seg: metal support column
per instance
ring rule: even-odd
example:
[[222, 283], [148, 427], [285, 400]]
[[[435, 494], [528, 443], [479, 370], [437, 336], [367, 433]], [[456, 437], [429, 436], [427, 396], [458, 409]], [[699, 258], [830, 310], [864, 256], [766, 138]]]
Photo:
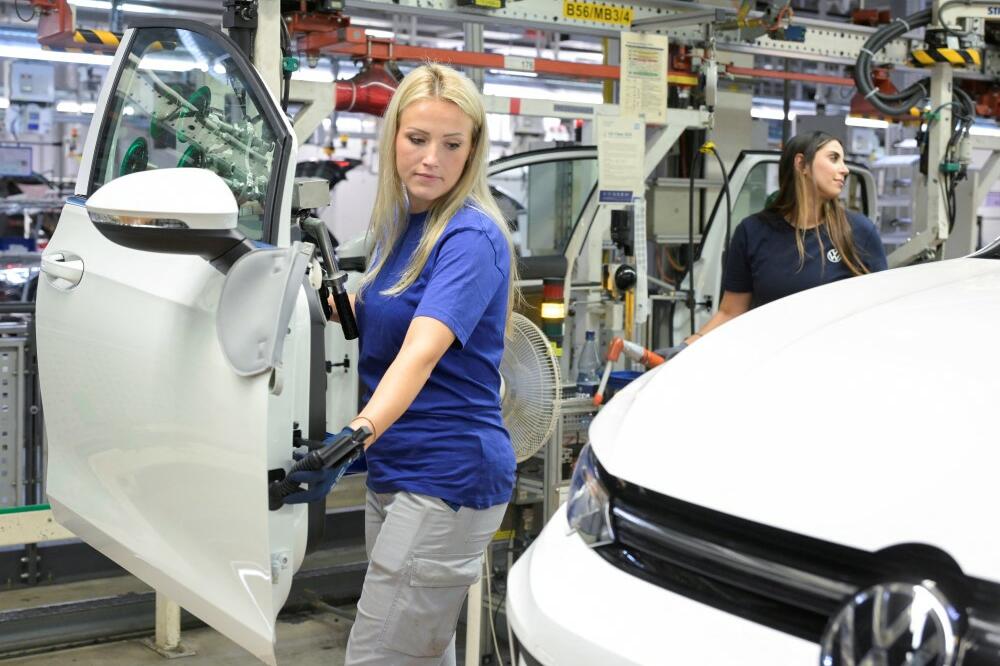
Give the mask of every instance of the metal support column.
[[939, 64], [934, 66], [931, 78], [931, 99], [932, 109], [938, 109], [939, 118], [929, 130], [928, 163], [928, 204], [927, 208], [929, 215], [927, 229], [936, 240], [942, 241], [948, 238], [949, 231], [949, 221], [947, 213], [945, 195], [942, 190], [942, 181], [940, 167], [944, 159], [952, 129], [953, 112], [951, 108], [953, 79], [953, 67], [949, 64]]
[[967, 179], [958, 183], [956, 194], [956, 221], [944, 249], [942, 258], [947, 259], [963, 257], [977, 250], [981, 240], [991, 240], [979, 238], [981, 233], [978, 215], [978, 209], [983, 203], [991, 187], [1000, 175], [1000, 138], [971, 136], [974, 149], [990, 149], [991, 153], [979, 171], [970, 171]]
[[553, 433], [544, 447], [543, 484], [543, 506], [544, 522], [547, 523], [559, 506], [559, 488], [562, 480], [561, 475], [561, 460], [563, 433], [562, 419], [560, 418], [557, 423]]
[[155, 638], [143, 640], [143, 644], [164, 657], [170, 659], [192, 656], [197, 654], [181, 642], [181, 607], [157, 590], [155, 598]]
[[253, 61], [264, 82], [276, 99], [281, 99], [281, 77], [282, 57], [280, 45], [281, 41], [281, 24], [280, 3], [272, 0], [265, 0], [257, 5], [257, 33], [254, 43], [254, 54]]
[[[786, 78], [783, 82], [783, 100], [782, 139], [782, 147], [786, 146], [791, 137], [790, 103], [791, 97], [790, 88], [791, 82]], [[784, 62], [784, 72], [790, 73], [790, 65], [791, 59], [785, 57]]]
[[937, 113], [937, 120], [928, 120], [932, 125], [928, 128], [927, 169], [926, 178], [920, 179], [916, 201], [926, 201], [926, 206], [919, 206], [915, 209], [913, 235], [910, 241], [893, 251], [888, 258], [890, 266], [906, 265], [922, 258], [931, 258], [931, 254], [936, 252], [949, 235], [949, 220], [940, 169], [944, 159], [952, 129], [953, 112], [951, 107], [953, 79], [953, 70], [950, 64], [938, 64], [933, 67], [931, 75], [931, 109]]
[[[465, 653], [464, 666], [480, 666], [481, 653], [480, 646], [483, 632], [482, 627], [483, 613], [483, 576], [471, 585], [468, 593], [467, 602]], [[483, 575], [485, 575], [485, 558], [482, 563], [484, 568]], [[488, 544], [487, 548], [492, 547]]]
[[[484, 49], [483, 32], [483, 25], [480, 23], [465, 22], [463, 27], [465, 46], [466, 51], [473, 52], [482, 52]], [[470, 67], [465, 69], [467, 75], [476, 86], [478, 90], [482, 91], [484, 84], [484, 72], [482, 68], [474, 67]]]
[[[303, 145], [321, 124], [323, 119], [329, 117], [334, 110], [334, 92], [332, 84], [297, 80], [292, 80], [289, 99], [302, 105], [293, 120], [293, 126], [299, 145]], [[332, 125], [331, 131], [336, 137], [336, 127]]]
[[123, 25], [122, 0], [111, 0], [109, 27], [111, 32], [119, 34], [123, 32]]

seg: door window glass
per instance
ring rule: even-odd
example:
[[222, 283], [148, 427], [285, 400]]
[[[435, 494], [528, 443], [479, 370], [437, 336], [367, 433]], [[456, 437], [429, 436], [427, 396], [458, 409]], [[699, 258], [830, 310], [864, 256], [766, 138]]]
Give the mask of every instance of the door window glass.
[[109, 103], [108, 115], [98, 141], [90, 192], [113, 179], [133, 172], [176, 167], [194, 167], [212, 170], [226, 182], [239, 204], [239, 230], [251, 240], [264, 240], [267, 193], [278, 180], [271, 175], [279, 150], [275, 132], [261, 111], [262, 107], [233, 56], [222, 43], [200, 33], [176, 28], [145, 28], [137, 31]]
[[840, 198], [846, 209], [852, 211], [859, 213], [868, 217], [872, 217], [867, 209], [867, 185], [860, 173], [852, 169], [845, 180], [845, 185], [841, 192]]
[[735, 198], [732, 219], [734, 225], [749, 216], [763, 210], [769, 195], [778, 190], [778, 162], [758, 162], [749, 172], [742, 188]]
[[578, 217], [596, 183], [597, 175], [596, 158], [585, 159], [549, 161], [514, 168], [494, 174], [489, 179], [491, 191], [514, 234], [515, 246], [521, 257], [562, 255]]

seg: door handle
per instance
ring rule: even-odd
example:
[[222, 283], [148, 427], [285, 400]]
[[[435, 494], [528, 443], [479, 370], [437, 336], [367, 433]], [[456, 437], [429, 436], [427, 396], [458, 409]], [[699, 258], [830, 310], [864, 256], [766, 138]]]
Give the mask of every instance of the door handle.
[[54, 285], [63, 287], [79, 285], [84, 273], [84, 263], [80, 257], [66, 253], [56, 252], [43, 255], [41, 259], [41, 271], [52, 281], [57, 278], [70, 284]]

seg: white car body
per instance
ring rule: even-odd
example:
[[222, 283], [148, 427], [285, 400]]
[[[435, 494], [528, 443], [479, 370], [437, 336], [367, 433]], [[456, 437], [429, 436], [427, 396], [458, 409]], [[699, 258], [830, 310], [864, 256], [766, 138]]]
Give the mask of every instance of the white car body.
[[[659, 368], [644, 375], [610, 401], [590, 426], [590, 447], [611, 484], [623, 481], [656, 494], [651, 504], [668, 497], [686, 504], [698, 517], [719, 512], [752, 533], [795, 535], [871, 554], [901, 544], [929, 544], [950, 556], [965, 575], [984, 582], [987, 606], [1000, 607], [1000, 530], [995, 529], [995, 511], [1000, 502], [994, 427], [990, 419], [1000, 387], [1000, 359], [995, 352], [1000, 321], [1000, 262], [994, 249], [991, 257], [972, 257], [923, 265], [846, 280], [788, 297], [731, 321]], [[507, 608], [510, 625], [522, 649], [523, 663], [591, 665], [620, 664], [817, 664], [820, 641], [775, 628], [648, 582], [611, 563], [569, 528], [564, 506], [510, 572]], [[994, 641], [986, 660], [967, 663], [1000, 663], [1000, 649]], [[730, 540], [715, 544], [751, 558]], [[916, 577], [932, 575], [913, 559]], [[716, 523], [709, 521], [702, 526], [710, 536]]]

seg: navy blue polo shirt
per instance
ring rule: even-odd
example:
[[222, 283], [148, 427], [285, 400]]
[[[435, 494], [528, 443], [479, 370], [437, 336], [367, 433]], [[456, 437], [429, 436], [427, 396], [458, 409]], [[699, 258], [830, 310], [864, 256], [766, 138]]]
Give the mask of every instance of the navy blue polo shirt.
[[[776, 211], [768, 209], [743, 219], [733, 233], [726, 261], [724, 291], [751, 293], [753, 307], [811, 288], [853, 276], [835, 249], [827, 231], [826, 225], [820, 226], [819, 239], [813, 229], [804, 236], [805, 260], [801, 268], [794, 228]], [[880, 237], [873, 223], [863, 215], [848, 210], [847, 218], [851, 226], [854, 244], [861, 261], [870, 272], [886, 270], [887, 263]]]
[[501, 415], [499, 366], [503, 355], [509, 279], [509, 252], [505, 236], [489, 217], [467, 204], [450, 220], [416, 281], [403, 293], [391, 297], [380, 293], [396, 283], [418, 244], [427, 214], [410, 215], [406, 229], [374, 282], [365, 289], [355, 308], [359, 327], [359, 374], [366, 403], [399, 351], [412, 318], [427, 315], [445, 324], [455, 336], [455, 343], [445, 352], [411, 406], [367, 451], [368, 487], [378, 493], [406, 491], [444, 499], [448, 503], [480, 509], [509, 501], [512, 494], [516, 464], [510, 439]]

